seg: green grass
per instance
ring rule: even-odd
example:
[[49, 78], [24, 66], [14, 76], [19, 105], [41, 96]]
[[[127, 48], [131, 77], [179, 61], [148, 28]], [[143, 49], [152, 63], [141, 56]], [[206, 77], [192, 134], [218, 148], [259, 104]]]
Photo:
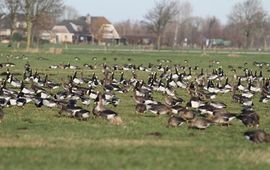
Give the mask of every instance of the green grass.
[[[97, 118], [82, 122], [70, 118], [58, 117], [58, 109], [35, 108], [33, 104], [28, 105], [23, 108], [4, 108], [6, 115], [0, 126], [0, 169], [73, 169], [200, 169], [204, 170], [215, 169], [223, 170], [228, 169], [269, 169], [270, 163], [270, 144], [264, 144], [256, 145], [244, 139], [243, 134], [248, 129], [240, 121], [234, 121], [230, 127], [212, 126], [204, 131], [188, 129], [186, 125], [179, 128], [167, 128], [166, 125], [168, 117], [164, 116], [156, 117], [150, 116], [139, 116], [134, 113], [134, 102], [130, 99], [131, 93], [119, 95], [121, 102], [119, 106], [113, 109], [120, 114], [125, 123], [121, 126], [110, 125], [107, 121]], [[269, 55], [241, 55], [234, 57], [228, 57], [228, 54], [212, 54], [204, 56], [200, 54], [170, 53], [116, 52], [102, 52], [67, 50], [62, 55], [38, 54], [26, 54], [29, 60], [15, 59], [16, 53], [8, 58], [5, 57], [10, 51], [2, 51], [4, 55], [0, 58], [0, 62], [14, 62], [17, 67], [11, 68], [11, 72], [22, 73], [24, 65], [28, 60], [33, 69], [50, 75], [49, 79], [60, 81], [61, 77], [66, 79], [68, 74], [73, 74], [72, 70], [48, 70], [49, 65], [69, 62], [82, 68], [79, 72], [83, 72], [83, 76], [89, 76], [94, 72], [101, 76], [101, 68], [100, 64], [104, 62], [103, 57], [107, 58], [106, 63], [111, 64], [128, 64], [128, 58], [132, 58], [132, 63], [148, 65], [148, 63], [158, 64], [157, 59], [169, 59], [174, 62], [164, 64], [172, 65], [177, 64], [186, 65], [183, 60], [189, 60], [188, 65], [206, 68], [208, 73], [212, 72], [212, 68], [208, 67], [211, 60], [218, 60], [229, 76], [233, 76], [227, 66], [232, 65], [236, 67], [248, 63], [247, 67], [259, 70], [252, 65], [253, 61], [270, 62]], [[262, 104], [258, 102], [259, 94], [255, 99], [255, 107], [261, 118], [261, 127], [270, 133], [270, 126], [269, 121], [270, 108], [269, 104]], [[228, 111], [240, 112], [240, 105], [231, 101], [230, 94], [218, 96], [218, 100], [223, 101], [228, 105]], [[97, 57], [98, 70], [92, 71], [83, 69], [82, 64], [87, 63], [93, 63], [92, 57]], [[150, 132], [160, 132], [163, 136], [157, 137], [145, 135]], [[188, 100], [187, 93], [179, 89], [178, 93]], [[139, 78], [147, 78], [147, 73], [138, 72]], [[265, 77], [269, 77], [268, 69], [263, 69]], [[162, 95], [155, 94], [157, 99], [162, 100]], [[81, 61], [75, 61], [74, 57], [79, 57]], [[86, 109], [92, 110], [93, 104]], [[0, 72], [6, 71], [4, 67]], [[243, 73], [237, 69], [238, 74]], [[113, 58], [119, 58], [115, 62]], [[125, 77], [131, 74], [127, 72]]]

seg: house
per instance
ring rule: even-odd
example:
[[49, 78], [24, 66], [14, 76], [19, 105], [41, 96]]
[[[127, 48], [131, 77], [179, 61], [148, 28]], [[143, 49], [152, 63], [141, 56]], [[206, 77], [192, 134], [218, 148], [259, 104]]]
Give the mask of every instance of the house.
[[121, 38], [112, 23], [108, 21], [105, 17], [99, 16], [101, 17], [91, 17], [91, 22], [90, 26], [93, 36], [94, 41], [99, 44], [102, 44], [114, 42], [118, 44], [119, 43]]
[[79, 17], [78, 19], [74, 20], [65, 20], [61, 22], [54, 26], [51, 32], [52, 32], [51, 39], [51, 43], [92, 43], [103, 44], [115, 42], [118, 43], [120, 39], [120, 37], [117, 31], [113, 25], [104, 17], [92, 17], [89, 15], [85, 17]]
[[51, 38], [51, 43], [88, 43], [92, 41], [92, 38], [89, 27], [90, 27], [89, 23], [88, 23], [80, 18], [77, 20], [65, 20], [59, 23], [53, 27], [51, 33], [52, 31]]
[[[11, 23], [12, 23], [10, 15], [2, 14], [0, 14], [0, 37], [1, 41], [9, 41], [9, 40], [11, 36], [11, 27], [12, 27]], [[25, 21], [25, 15], [23, 14], [18, 13], [16, 16], [15, 31], [16, 32], [20, 34], [21, 36], [25, 36], [26, 30], [27, 25]]]

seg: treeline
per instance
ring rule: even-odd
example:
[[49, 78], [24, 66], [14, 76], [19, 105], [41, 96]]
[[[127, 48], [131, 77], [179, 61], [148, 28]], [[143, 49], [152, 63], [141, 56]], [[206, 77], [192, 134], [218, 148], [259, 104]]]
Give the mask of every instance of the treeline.
[[233, 6], [228, 17], [228, 21], [226, 24], [222, 24], [220, 20], [215, 16], [204, 18], [192, 15], [192, 6], [188, 1], [184, 2], [180, 2], [176, 0], [163, 0], [156, 2], [155, 6], [145, 14], [143, 21], [132, 21], [128, 20], [117, 23], [115, 25], [121, 36], [130, 35], [152, 35], [156, 37], [156, 48], [159, 49], [161, 45], [171, 47], [201, 47], [206, 46], [211, 47], [212, 45], [211, 40], [216, 39], [220, 39], [231, 42], [228, 46], [238, 48], [256, 48], [267, 49], [270, 45], [270, 18], [267, 12], [263, 7], [261, 0], [247, 0], [239, 2]]
[[[160, 0], [155, 2], [155, 6], [146, 13], [142, 21], [134, 21], [128, 20], [116, 23], [115, 26], [120, 36], [124, 37], [128, 35], [140, 36], [151, 36], [155, 38], [154, 44], [158, 50], [162, 46], [178, 48], [183, 47], [195, 47], [200, 48], [211, 47], [214, 45], [212, 40], [223, 40], [229, 42], [229, 47], [242, 48], [256, 48], [267, 49], [270, 45], [270, 19], [269, 15], [263, 6], [261, 0], [247, 0], [236, 3], [232, 8], [226, 24], [222, 24], [220, 20], [215, 16], [204, 18], [192, 15], [192, 6], [188, 1], [184, 2], [177, 0]], [[57, 21], [65, 19], [74, 19], [80, 16], [78, 12], [74, 7], [64, 5], [63, 0], [0, 0], [0, 8], [2, 12], [10, 16], [10, 22], [11, 38], [16, 34], [17, 13], [24, 14], [26, 26], [26, 43], [27, 49], [31, 48], [33, 44], [38, 42], [41, 32], [45, 30], [49, 31], [55, 25]]]

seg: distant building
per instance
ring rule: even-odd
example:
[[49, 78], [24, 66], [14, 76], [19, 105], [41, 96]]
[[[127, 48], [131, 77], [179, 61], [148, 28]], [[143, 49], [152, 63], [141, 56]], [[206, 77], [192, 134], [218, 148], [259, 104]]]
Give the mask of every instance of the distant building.
[[[11, 36], [11, 30], [12, 24], [11, 26], [12, 21], [11, 20], [10, 15], [2, 14], [0, 14], [0, 37], [1, 41], [9, 41]], [[18, 33], [22, 36], [25, 36], [26, 30], [27, 25], [25, 21], [25, 15], [23, 14], [18, 13], [16, 16], [15, 30], [14, 31]]]
[[231, 41], [226, 40], [222, 39], [207, 39], [206, 42], [206, 47], [210, 48], [213, 47], [227, 47], [231, 46], [232, 42], [231, 44]]
[[52, 28], [51, 42], [54, 43], [87, 43], [91, 42], [91, 38], [92, 38], [89, 28], [89, 25], [84, 21], [79, 19], [77, 20], [65, 20], [59, 23]]
[[110, 22], [104, 17], [91, 17], [90, 24], [91, 22], [91, 26], [90, 26], [93, 36], [95, 42], [99, 44], [109, 43], [114, 42], [119, 43], [121, 37], [119, 35], [117, 31], [111, 22]]
[[118, 43], [120, 39], [120, 37], [114, 26], [104, 17], [92, 17], [88, 15], [89, 16], [83, 17], [81, 17], [76, 20], [65, 20], [55, 25], [52, 30], [51, 41], [53, 43], [92, 43], [103, 44], [115, 42]]
[[156, 37], [155, 36], [147, 35], [123, 35], [121, 41], [124, 45], [154, 45], [156, 41]]

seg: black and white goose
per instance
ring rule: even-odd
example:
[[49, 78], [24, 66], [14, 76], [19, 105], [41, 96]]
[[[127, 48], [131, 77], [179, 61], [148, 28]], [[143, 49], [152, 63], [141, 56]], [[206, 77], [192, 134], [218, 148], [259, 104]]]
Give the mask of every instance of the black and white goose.
[[8, 82], [14, 87], [18, 87], [16, 88], [21, 87], [21, 82], [12, 75], [14, 74], [9, 74], [11, 75], [7, 75], [7, 82]]
[[200, 107], [205, 105], [205, 103], [198, 97], [191, 97], [191, 98], [187, 104], [187, 107], [189, 107], [197, 109]]
[[78, 106], [76, 106], [76, 102], [73, 102], [72, 100], [72, 104], [69, 100], [69, 102], [66, 106], [62, 106], [62, 108], [59, 112], [60, 115], [63, 115], [69, 117], [75, 118], [79, 120], [86, 120], [90, 117], [90, 113], [89, 111]]
[[72, 82], [77, 85], [79, 85], [84, 84], [84, 83], [83, 79], [77, 78], [77, 71], [75, 72], [74, 73], [72, 77]]
[[20, 88], [20, 92], [24, 94], [33, 95], [35, 94], [35, 91], [31, 89], [26, 88], [24, 84], [24, 82], [22, 82]]

